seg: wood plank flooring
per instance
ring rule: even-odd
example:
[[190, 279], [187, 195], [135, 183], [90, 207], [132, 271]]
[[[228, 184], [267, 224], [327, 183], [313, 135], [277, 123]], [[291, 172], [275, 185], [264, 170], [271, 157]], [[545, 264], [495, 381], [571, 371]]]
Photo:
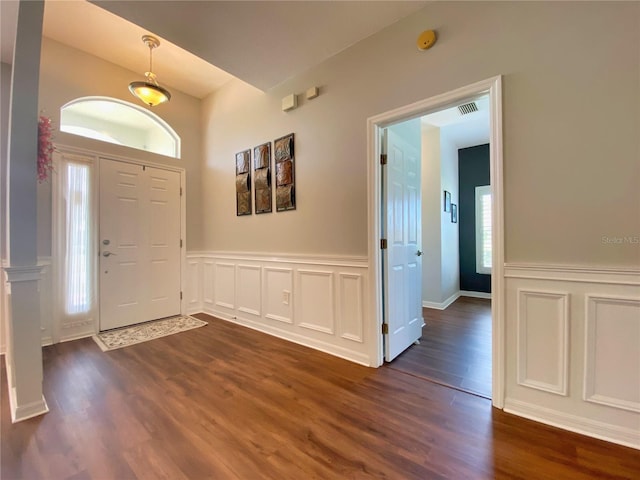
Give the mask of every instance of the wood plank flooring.
[[328, 479], [555, 479], [637, 479], [640, 471], [640, 452], [531, 422], [493, 409], [488, 400], [441, 386], [385, 367], [378, 369], [367, 368], [201, 314], [210, 324], [205, 327], [103, 354], [90, 338], [44, 348], [44, 389], [51, 413], [13, 425], [10, 421], [4, 366], [1, 397], [1, 478], [6, 480], [157, 479]]
[[411, 347], [388, 365], [391, 368], [461, 390], [470, 392], [491, 399], [492, 369], [492, 343], [491, 300], [465, 297], [461, 297], [445, 310], [423, 308], [425, 323], [420, 343]]

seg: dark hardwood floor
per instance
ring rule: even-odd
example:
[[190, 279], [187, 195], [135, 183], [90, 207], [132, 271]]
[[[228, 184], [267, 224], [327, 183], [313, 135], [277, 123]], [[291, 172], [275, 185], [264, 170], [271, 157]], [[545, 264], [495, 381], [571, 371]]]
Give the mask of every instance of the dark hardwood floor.
[[90, 338], [44, 348], [44, 389], [51, 413], [13, 425], [10, 421], [6, 381], [3, 366], [1, 428], [1, 479], [249, 479], [391, 479], [395, 480], [464, 479], [637, 479], [640, 471], [640, 452], [528, 421], [491, 408], [490, 401], [386, 368], [367, 368], [210, 317], [200, 316], [210, 321], [208, 326], [103, 354]]
[[419, 345], [412, 346], [388, 365], [390, 368], [491, 399], [492, 371], [492, 343], [491, 301], [487, 299], [461, 297], [445, 310], [423, 308], [425, 323]]

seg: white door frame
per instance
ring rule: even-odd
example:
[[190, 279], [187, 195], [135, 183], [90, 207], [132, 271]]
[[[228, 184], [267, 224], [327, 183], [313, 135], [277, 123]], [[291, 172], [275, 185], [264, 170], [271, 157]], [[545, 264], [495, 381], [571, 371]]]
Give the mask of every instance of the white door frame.
[[382, 366], [384, 359], [382, 325], [383, 321], [382, 292], [383, 283], [382, 272], [382, 253], [380, 249], [381, 227], [381, 199], [380, 130], [391, 124], [417, 117], [452, 106], [460, 102], [488, 93], [490, 104], [490, 171], [492, 202], [492, 401], [496, 408], [504, 408], [504, 356], [505, 352], [504, 323], [504, 240], [503, 173], [502, 115], [502, 76], [497, 76], [467, 86], [371, 117], [367, 121], [368, 218], [369, 216], [368, 245], [369, 270], [371, 277], [369, 284], [369, 309], [372, 314], [375, 340], [371, 358], [376, 361], [375, 366]]
[[[186, 172], [185, 168], [107, 153], [65, 145], [56, 145], [56, 152], [85, 155], [92, 158], [94, 170], [93, 178], [95, 182], [94, 203], [91, 217], [95, 219], [96, 230], [99, 225], [99, 189], [100, 185], [99, 170], [99, 163], [101, 158], [118, 161], [131, 164], [142, 165], [176, 172], [180, 173], [180, 186], [181, 190], [180, 205], [181, 223], [180, 227], [181, 231], [182, 246], [180, 256], [180, 273], [181, 277], [180, 282], [181, 292], [185, 292], [187, 275], [186, 228]], [[94, 327], [95, 333], [99, 333], [100, 326], [99, 309], [99, 285], [96, 285], [96, 315]], [[59, 328], [60, 330], [59, 319], [56, 318], [52, 331], [54, 332], [54, 344], [60, 340]], [[180, 314], [186, 314], [186, 295], [182, 295], [180, 302]], [[55, 207], [56, 197], [59, 193], [55, 188], [52, 192], [54, 205], [53, 216], [57, 211]], [[55, 268], [59, 272], [59, 260], [54, 258]], [[52, 227], [56, 229], [57, 219], [52, 218]], [[60, 293], [54, 292], [54, 301], [58, 301]], [[96, 231], [95, 241], [99, 241], [99, 232]], [[52, 237], [52, 243], [56, 241], [54, 231]], [[99, 275], [96, 275], [96, 282], [99, 282]]]

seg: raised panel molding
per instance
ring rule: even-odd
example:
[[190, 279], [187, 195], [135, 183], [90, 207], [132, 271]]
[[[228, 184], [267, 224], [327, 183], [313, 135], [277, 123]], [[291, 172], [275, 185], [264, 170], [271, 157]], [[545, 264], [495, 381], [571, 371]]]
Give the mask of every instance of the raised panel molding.
[[288, 324], [293, 324], [292, 313], [292, 306], [294, 301], [293, 286], [293, 269], [280, 267], [264, 267], [263, 272], [263, 295], [265, 304], [264, 308], [265, 314], [265, 318]]
[[363, 274], [346, 273], [340, 272], [339, 277], [338, 302], [339, 324], [339, 333], [342, 338], [361, 343], [363, 342], [364, 323], [363, 310]]
[[262, 302], [261, 295], [262, 291], [261, 282], [261, 266], [255, 265], [238, 264], [236, 268], [236, 297], [237, 309], [242, 312], [257, 316], [261, 316], [262, 308]]
[[205, 260], [203, 263], [203, 277], [202, 282], [203, 286], [202, 291], [203, 299], [203, 303], [211, 305], [214, 303], [214, 285], [215, 273], [214, 269], [215, 265], [214, 261]]
[[640, 413], [640, 298], [630, 298], [590, 295], [586, 295], [585, 359], [583, 400], [619, 409]]
[[364, 365], [370, 366], [375, 363], [373, 359], [372, 331], [365, 325], [367, 313], [368, 262], [366, 258], [317, 255], [290, 255], [261, 253], [234, 254], [230, 252], [189, 252], [189, 260], [200, 262], [200, 310], [221, 319], [232, 322]]
[[200, 264], [199, 260], [189, 258], [187, 261], [187, 265], [186, 269], [187, 273], [186, 292], [187, 307], [188, 313], [197, 313], [201, 307], [201, 298], [202, 296], [200, 290]]
[[332, 271], [299, 269], [297, 271], [297, 293], [299, 301], [296, 304], [296, 309], [298, 321], [297, 325], [303, 328], [309, 329], [325, 333], [330, 335], [334, 335], [334, 284]]
[[235, 309], [235, 264], [229, 263], [216, 262], [214, 266], [214, 304], [217, 306], [229, 309]]
[[520, 385], [560, 395], [566, 396], [568, 387], [569, 325], [569, 294], [564, 292], [550, 292], [519, 289], [517, 300], [518, 304], [517, 315], [517, 381]]

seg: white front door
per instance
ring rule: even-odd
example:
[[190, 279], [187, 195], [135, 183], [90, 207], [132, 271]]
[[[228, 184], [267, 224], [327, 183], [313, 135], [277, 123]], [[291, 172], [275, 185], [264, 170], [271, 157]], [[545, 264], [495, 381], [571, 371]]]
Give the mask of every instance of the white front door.
[[392, 360], [421, 337], [423, 323], [421, 295], [422, 269], [421, 254], [421, 174], [420, 140], [419, 133], [415, 141], [416, 145], [404, 139], [390, 127], [383, 132], [382, 152], [387, 154], [387, 164], [383, 168], [383, 236], [387, 242], [387, 247], [383, 252], [383, 272], [385, 340], [385, 361]]
[[176, 172], [106, 159], [100, 159], [100, 225], [99, 229], [100, 253], [100, 330], [106, 330], [180, 314], [180, 242], [180, 174]]

